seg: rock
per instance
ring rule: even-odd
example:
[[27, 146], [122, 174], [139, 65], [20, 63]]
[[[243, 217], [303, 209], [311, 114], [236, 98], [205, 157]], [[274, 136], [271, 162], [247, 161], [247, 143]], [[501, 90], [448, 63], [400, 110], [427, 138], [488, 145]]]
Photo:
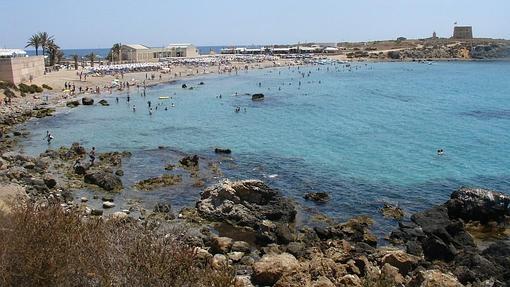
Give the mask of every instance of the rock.
[[156, 204], [153, 210], [154, 213], [159, 213], [164, 215], [164, 219], [167, 220], [171, 220], [175, 219], [175, 217], [171, 209], [171, 204], [169, 203], [164, 203], [160, 202]]
[[358, 276], [357, 275], [349, 274], [347, 275], [345, 275], [338, 280], [339, 286], [352, 287], [360, 287], [362, 286], [362, 282]]
[[74, 172], [78, 175], [85, 175], [87, 170], [85, 166], [81, 165], [76, 165], [74, 168]]
[[234, 241], [232, 245], [231, 250], [235, 252], [241, 252], [248, 253], [251, 251], [251, 247], [250, 247], [249, 243], [248, 243], [244, 241]]
[[381, 260], [383, 264], [388, 264], [397, 268], [402, 275], [405, 276], [411, 271], [415, 269], [418, 265], [421, 259], [419, 257], [405, 253], [406, 252], [398, 250], [396, 251], [392, 251], [387, 254], [383, 256]]
[[116, 176], [110, 173], [106, 172], [95, 172], [91, 173], [86, 173], [84, 179], [85, 183], [96, 185], [102, 188], [107, 191], [117, 191], [122, 189], [123, 188], [122, 181]]
[[328, 193], [324, 192], [309, 192], [304, 195], [304, 199], [313, 201], [321, 203], [325, 203], [325, 202], [329, 201], [330, 198]]
[[137, 182], [135, 185], [136, 188], [141, 190], [148, 191], [157, 188], [176, 185], [182, 181], [182, 175], [177, 175], [165, 174], [158, 177], [154, 177]]
[[111, 208], [115, 207], [115, 203], [109, 201], [105, 201], [104, 203], [103, 201], [103, 208]]
[[312, 283], [312, 287], [336, 287], [335, 284], [332, 283], [331, 280], [324, 276], [319, 276], [317, 280]]
[[381, 212], [385, 218], [389, 218], [394, 219], [399, 221], [403, 219], [404, 215], [404, 213], [402, 209], [400, 207], [391, 205], [392, 204], [385, 203], [382, 209], [381, 208]]
[[458, 281], [456, 277], [451, 274], [447, 274], [443, 273], [438, 270], [427, 270], [425, 271], [421, 271], [416, 274], [408, 284], [409, 287], [462, 287], [463, 285]]
[[228, 263], [227, 257], [225, 255], [219, 254], [215, 254], [212, 259], [211, 266], [215, 269], [221, 269], [225, 267]]
[[234, 287], [253, 287], [255, 286], [251, 283], [250, 276], [244, 275], [236, 275], [234, 279]]
[[233, 242], [231, 238], [225, 237], [213, 237], [211, 241], [211, 251], [214, 253], [222, 253], [226, 254], [230, 251], [233, 244]]
[[110, 215], [110, 219], [116, 220], [120, 221], [125, 220], [129, 218], [128, 214], [127, 214], [123, 212], [115, 212]]
[[399, 269], [391, 265], [386, 263], [381, 269], [381, 274], [382, 280], [386, 280], [395, 284], [402, 284], [406, 283], [404, 278], [399, 271]]
[[506, 216], [510, 216], [510, 196], [497, 192], [489, 190], [477, 188], [461, 188], [451, 194], [450, 199], [447, 203], [448, 213], [452, 218], [460, 218], [466, 221], [478, 221], [485, 223], [492, 221], [502, 222]]
[[253, 94], [252, 97], [252, 101], [260, 101], [264, 99], [264, 95], [260, 93], [256, 94]]
[[103, 106], [109, 106], [109, 104], [105, 99], [101, 99], [98, 103]]
[[83, 202], [88, 202], [88, 198], [86, 197], [81, 197], [80, 201]]
[[287, 199], [283, 198], [277, 191], [270, 188], [260, 180], [245, 180], [232, 182], [228, 181], [215, 185], [204, 190], [201, 194], [201, 198], [197, 203], [197, 209], [200, 215], [207, 219], [220, 222], [225, 222], [235, 226], [246, 226], [257, 230], [263, 220], [270, 220], [274, 222], [288, 223], [293, 222], [296, 214], [295, 206]]
[[234, 262], [239, 262], [242, 258], [244, 255], [244, 253], [242, 252], [229, 252], [227, 255], [229, 259], [233, 261]]
[[66, 106], [72, 108], [76, 107], [80, 105], [80, 102], [77, 100], [71, 100], [73, 101], [68, 101], [66, 104]]
[[124, 175], [124, 171], [120, 169], [115, 171], [115, 175], [116, 175], [120, 177]]
[[82, 104], [85, 105], [92, 105], [94, 104], [94, 100], [92, 98], [88, 97], [83, 97], [82, 100]]
[[168, 164], [165, 166], [165, 170], [170, 171], [174, 169], [175, 167], [176, 166], [172, 164]]
[[296, 272], [292, 273], [289, 273], [284, 275], [277, 281], [273, 287], [285, 287], [304, 286], [310, 286], [311, 282], [311, 276], [309, 273], [301, 272]]
[[296, 258], [290, 254], [286, 253], [275, 255], [271, 255], [267, 254], [262, 257], [261, 260], [253, 264], [253, 275], [252, 277], [255, 283], [263, 285], [272, 285], [276, 283], [283, 275], [297, 270], [300, 265]]
[[197, 168], [199, 164], [199, 157], [196, 155], [192, 155], [194, 156], [187, 156], [181, 159], [179, 162], [183, 167], [188, 168]]
[[377, 244], [377, 239], [371, 232], [369, 228], [373, 224], [373, 220], [367, 216], [360, 216], [352, 218], [347, 222], [340, 224], [335, 224], [330, 226], [324, 227], [315, 227], [314, 229], [319, 238], [323, 240], [334, 239], [345, 239], [351, 242], [362, 242], [375, 247]]
[[91, 215], [94, 216], [99, 216], [103, 215], [103, 210], [97, 209], [92, 209], [91, 211]]
[[57, 183], [54, 177], [50, 175], [46, 175], [43, 180], [44, 180], [45, 185], [49, 188], [50, 188], [50, 189], [55, 187]]
[[304, 243], [300, 242], [291, 242], [285, 247], [285, 251], [290, 254], [291, 254], [297, 258], [300, 258], [304, 256], [305, 254], [305, 249], [306, 247]]
[[208, 251], [204, 249], [199, 247], [195, 247], [194, 251], [198, 259], [204, 260], [208, 260], [212, 258], [213, 256]]
[[222, 148], [215, 148], [215, 153], [220, 154], [231, 154], [231, 150], [230, 149]]

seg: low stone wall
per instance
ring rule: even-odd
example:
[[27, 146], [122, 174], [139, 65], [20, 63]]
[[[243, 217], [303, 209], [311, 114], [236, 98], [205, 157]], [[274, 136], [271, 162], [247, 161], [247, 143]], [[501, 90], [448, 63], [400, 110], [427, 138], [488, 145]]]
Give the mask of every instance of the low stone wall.
[[44, 66], [44, 56], [32, 56], [30, 57], [1, 58], [0, 59], [0, 80], [8, 81], [17, 84], [23, 82], [29, 81], [30, 78], [34, 79], [44, 74], [45, 67]]

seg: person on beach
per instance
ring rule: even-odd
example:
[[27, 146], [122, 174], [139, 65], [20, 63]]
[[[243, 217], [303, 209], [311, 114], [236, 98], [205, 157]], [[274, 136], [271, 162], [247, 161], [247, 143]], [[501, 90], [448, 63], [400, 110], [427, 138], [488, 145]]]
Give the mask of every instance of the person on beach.
[[94, 165], [95, 160], [96, 156], [96, 152], [95, 147], [92, 147], [92, 149], [89, 154], [91, 165]]

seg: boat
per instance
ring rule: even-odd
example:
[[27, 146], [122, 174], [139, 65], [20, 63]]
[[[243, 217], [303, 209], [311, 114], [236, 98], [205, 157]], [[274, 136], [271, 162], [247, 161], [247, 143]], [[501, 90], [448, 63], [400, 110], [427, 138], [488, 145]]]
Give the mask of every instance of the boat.
[[159, 99], [168, 99], [171, 97], [167, 96], [160, 96]]

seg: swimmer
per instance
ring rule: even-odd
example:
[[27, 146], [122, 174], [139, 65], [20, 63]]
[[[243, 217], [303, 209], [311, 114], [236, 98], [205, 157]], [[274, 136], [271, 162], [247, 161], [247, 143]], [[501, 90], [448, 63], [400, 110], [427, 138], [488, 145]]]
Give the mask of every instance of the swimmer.
[[438, 149], [437, 152], [438, 157], [439, 156], [444, 155], [444, 150], [442, 149]]

